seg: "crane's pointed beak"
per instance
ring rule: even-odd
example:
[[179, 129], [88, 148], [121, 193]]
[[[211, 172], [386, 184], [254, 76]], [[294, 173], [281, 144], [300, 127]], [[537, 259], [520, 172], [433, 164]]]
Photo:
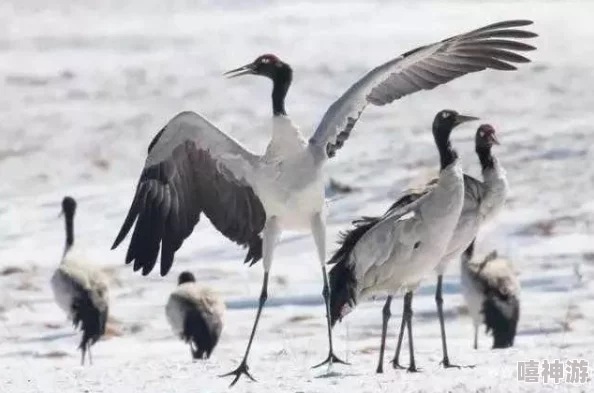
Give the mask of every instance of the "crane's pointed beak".
[[480, 119], [477, 117], [470, 116], [458, 114], [456, 117], [455, 124], [456, 126], [466, 122], [478, 120]]
[[499, 145], [501, 144], [498, 139], [495, 135], [496, 134], [492, 133], [490, 135], [491, 143], [495, 145]]
[[226, 73], [222, 74], [228, 78], [233, 78], [245, 75], [254, 74], [255, 74], [254, 68], [255, 68], [253, 63], [251, 63], [241, 67], [225, 72]]

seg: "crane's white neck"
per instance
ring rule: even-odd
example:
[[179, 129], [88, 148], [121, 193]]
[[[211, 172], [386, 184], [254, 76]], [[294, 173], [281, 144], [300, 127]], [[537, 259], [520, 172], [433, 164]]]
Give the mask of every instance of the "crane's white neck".
[[265, 155], [269, 158], [279, 158], [291, 156], [301, 151], [306, 144], [306, 142], [298, 127], [297, 128], [288, 116], [279, 115], [272, 118], [272, 136], [267, 148]]

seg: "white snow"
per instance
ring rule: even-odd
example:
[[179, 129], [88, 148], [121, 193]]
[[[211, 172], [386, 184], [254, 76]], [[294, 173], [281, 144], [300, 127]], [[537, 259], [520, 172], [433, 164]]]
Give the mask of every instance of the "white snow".
[[[313, 392], [350, 390], [360, 392], [501, 392], [592, 391], [592, 385], [547, 385], [516, 382], [516, 361], [587, 359], [594, 371], [594, 247], [592, 240], [594, 165], [594, 89], [594, 30], [591, 19], [594, 2], [544, 1], [369, 1], [215, 1], [3, 0], [0, 11], [0, 273], [19, 267], [23, 272], [0, 275], [0, 392], [225, 392], [230, 380], [217, 377], [235, 367], [244, 353], [261, 284], [262, 268], [241, 266], [244, 252], [217, 234], [205, 220], [182, 246], [170, 275], [142, 277], [123, 264], [127, 243], [113, 252], [109, 249], [127, 210], [151, 137], [177, 112], [189, 109], [202, 113], [254, 150], [262, 151], [268, 139], [270, 82], [262, 78], [223, 79], [222, 72], [249, 62], [262, 53], [274, 53], [292, 64], [295, 76], [286, 109], [309, 136], [328, 105], [368, 69], [413, 47], [506, 18], [533, 18], [539, 50], [529, 55], [535, 61], [514, 73], [484, 72], [365, 113], [350, 139], [329, 166], [329, 175], [362, 191], [331, 200], [329, 211], [329, 254], [339, 231], [360, 215], [381, 213], [404, 188], [421, 184], [436, 172], [437, 161], [429, 129], [434, 113], [447, 107], [482, 118], [496, 127], [502, 145], [495, 151], [508, 172], [512, 192], [506, 209], [481, 233], [478, 256], [496, 248], [513, 262], [521, 283], [521, 316], [515, 348], [503, 351], [490, 351], [491, 338], [481, 333], [479, 351], [472, 350], [472, 324], [463, 307], [457, 262], [452, 264], [445, 279], [446, 325], [452, 362], [477, 365], [474, 369], [441, 369], [441, 350], [433, 296], [434, 278], [429, 278], [414, 299], [417, 362], [423, 373], [410, 374], [388, 368], [382, 376], [375, 375], [383, 299], [362, 304], [335, 329], [336, 351], [353, 365], [313, 370], [309, 367], [325, 358], [327, 346], [319, 267], [310, 235], [288, 234], [277, 249], [267, 307], [264, 311], [249, 364], [258, 384], [242, 379], [234, 389], [241, 392]], [[78, 199], [76, 242], [111, 277], [111, 335], [93, 347], [94, 366], [79, 367], [78, 336], [53, 300], [48, 282], [64, 247], [63, 221], [58, 216], [61, 198], [68, 193]], [[186, 269], [224, 295], [228, 310], [220, 343], [210, 360], [192, 364], [187, 346], [172, 336], [163, 309], [179, 273]], [[453, 137], [469, 173], [480, 175], [472, 144], [475, 126], [457, 129]], [[394, 303], [386, 361], [391, 359], [401, 311], [401, 299]]]

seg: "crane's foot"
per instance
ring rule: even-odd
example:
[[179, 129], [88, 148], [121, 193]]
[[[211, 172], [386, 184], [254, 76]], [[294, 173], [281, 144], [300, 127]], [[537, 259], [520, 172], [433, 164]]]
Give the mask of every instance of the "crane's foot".
[[405, 367], [400, 365], [398, 360], [394, 359], [391, 362], [393, 369], [399, 370], [403, 370], [407, 368]]
[[249, 370], [249, 368], [245, 359], [244, 359], [240, 365], [235, 370], [225, 374], [219, 376], [221, 377], [234, 376], [234, 378], [229, 387], [233, 387], [237, 382], [242, 375], [245, 375], [252, 380], [252, 381], [257, 382], [251, 375], [248, 370]]
[[330, 352], [327, 358], [322, 362], [312, 367], [313, 368], [318, 368], [322, 366], [327, 364], [331, 366], [331, 365], [335, 363], [339, 364], [350, 365], [350, 363], [348, 363], [340, 359], [332, 352]]
[[416, 365], [412, 365], [407, 368], [407, 372], [412, 373], [416, 373], [421, 371], [421, 369], [416, 367]]
[[445, 369], [452, 368], [460, 369], [463, 368], [475, 368], [475, 365], [458, 365], [452, 364], [448, 361], [450, 360], [446, 358], [447, 359], [443, 359], [440, 363]]

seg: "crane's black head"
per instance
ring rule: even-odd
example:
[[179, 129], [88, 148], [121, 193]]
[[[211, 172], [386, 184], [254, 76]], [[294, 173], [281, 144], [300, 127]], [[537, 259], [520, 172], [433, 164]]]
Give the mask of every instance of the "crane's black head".
[[73, 217], [75, 213], [77, 204], [73, 197], [69, 197], [71, 196], [67, 196], [63, 198], [62, 205], [62, 214], [63, 214], [67, 217]]
[[448, 139], [451, 132], [454, 128], [463, 123], [470, 121], [478, 120], [477, 117], [463, 115], [453, 110], [446, 109], [438, 112], [434, 119], [433, 126], [433, 132], [435, 136], [438, 140], [444, 139]]
[[491, 125], [487, 124], [482, 124], [477, 130], [475, 140], [475, 150], [477, 154], [483, 170], [493, 169], [495, 165], [495, 159], [492, 154], [491, 149], [494, 144], [498, 145], [499, 142], [495, 135], [495, 129]]
[[491, 125], [487, 124], [482, 124], [477, 130], [475, 140], [475, 144], [477, 149], [490, 149], [494, 145], [498, 145], [500, 144], [495, 134], [495, 129]]
[[277, 56], [270, 54], [265, 54], [258, 57], [251, 63], [227, 72], [224, 74], [231, 78], [246, 75], [260, 75], [270, 78], [273, 82], [272, 100], [273, 108], [273, 114], [276, 116], [282, 116], [286, 115], [285, 104], [285, 98], [292, 80], [292, 69], [288, 64], [280, 60]]
[[194, 282], [196, 281], [195, 277], [191, 272], [185, 271], [181, 273], [178, 278], [178, 285], [180, 285], [189, 282]]
[[457, 155], [450, 142], [450, 136], [451, 132], [454, 128], [462, 123], [479, 119], [471, 116], [462, 115], [453, 110], [442, 110], [435, 116], [433, 124], [433, 133], [435, 142], [439, 151], [441, 164], [441, 169], [445, 169], [447, 167], [457, 159]]
[[276, 82], [290, 82], [292, 78], [292, 69], [288, 64], [282, 61], [276, 56], [272, 54], [265, 54], [256, 58], [253, 62], [225, 73], [227, 77], [232, 78], [244, 75], [258, 75], [267, 77]]

